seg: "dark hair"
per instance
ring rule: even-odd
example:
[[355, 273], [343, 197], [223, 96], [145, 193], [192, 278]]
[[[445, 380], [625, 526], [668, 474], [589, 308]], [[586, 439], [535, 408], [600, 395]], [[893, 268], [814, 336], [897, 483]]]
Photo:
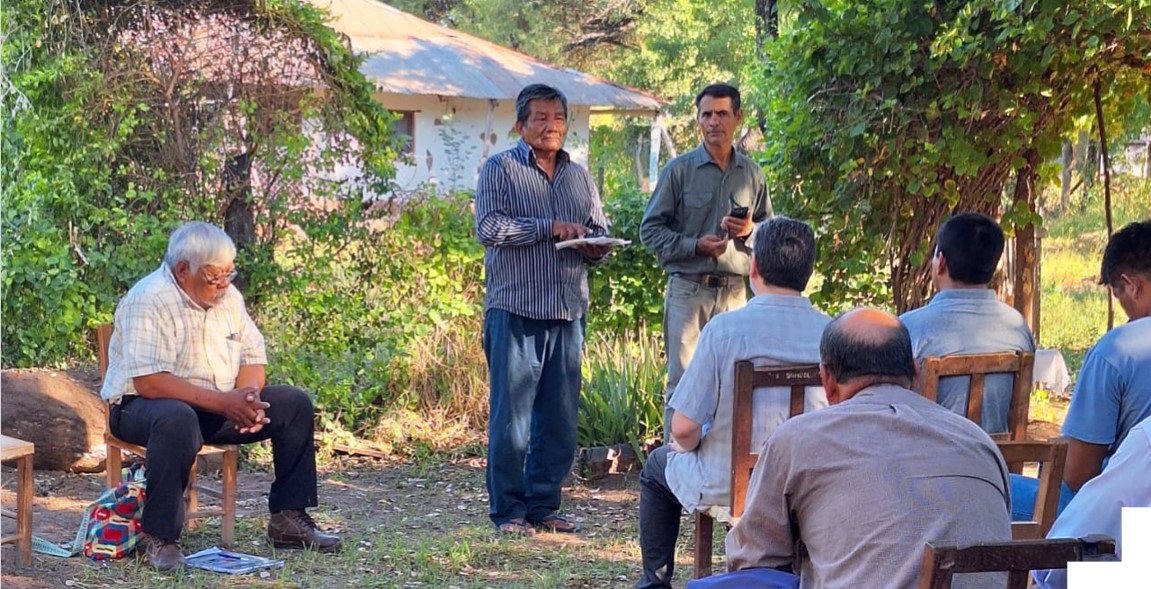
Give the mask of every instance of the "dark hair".
[[1151, 281], [1151, 220], [1129, 224], [1111, 236], [1106, 246], [1101, 263], [1100, 276], [1100, 283], [1106, 285], [1117, 285], [1121, 273], [1140, 274]]
[[800, 291], [805, 289], [812, 274], [817, 251], [813, 229], [806, 223], [779, 215], [762, 223], [756, 229], [753, 241], [753, 251], [757, 272], [767, 284]]
[[870, 329], [881, 330], [879, 337], [867, 337], [840, 327], [843, 314], [828, 323], [822, 335], [820, 345], [821, 361], [837, 383], [844, 383], [856, 377], [871, 376], [907, 379], [909, 386], [915, 372], [915, 365], [909, 333], [901, 321], [895, 326], [874, 326]]
[[516, 101], [516, 114], [518, 123], [525, 123], [530, 115], [530, 103], [534, 100], [558, 100], [562, 103], [565, 119], [568, 113], [568, 103], [565, 95], [556, 88], [542, 84], [532, 84], [523, 88], [518, 95]]
[[984, 215], [975, 213], [965, 213], [953, 217], [944, 223], [937, 232], [937, 250], [942, 254], [946, 261], [948, 273], [953, 280], [966, 284], [987, 284], [991, 282], [1004, 248], [1005, 241], [1003, 231], [993, 219]]
[[698, 93], [695, 99], [695, 105], [698, 113], [699, 105], [704, 96], [710, 96], [714, 98], [722, 98], [726, 97], [731, 99], [733, 114], [739, 114], [741, 111], [741, 99], [739, 90], [731, 85], [723, 83], [716, 83], [706, 87]]

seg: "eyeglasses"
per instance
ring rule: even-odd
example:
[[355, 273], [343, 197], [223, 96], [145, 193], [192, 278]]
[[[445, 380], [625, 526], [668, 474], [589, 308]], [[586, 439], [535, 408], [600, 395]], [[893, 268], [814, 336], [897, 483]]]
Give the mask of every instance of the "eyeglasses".
[[205, 271], [204, 275], [205, 281], [208, 285], [219, 287], [226, 283], [229, 284], [238, 276], [238, 271], [234, 269], [226, 274], [218, 274], [210, 277]]

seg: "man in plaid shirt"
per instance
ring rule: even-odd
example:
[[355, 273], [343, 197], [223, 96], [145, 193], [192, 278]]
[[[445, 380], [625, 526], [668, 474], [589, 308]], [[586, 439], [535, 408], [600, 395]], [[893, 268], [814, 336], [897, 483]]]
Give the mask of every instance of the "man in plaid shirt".
[[190, 222], [172, 233], [162, 266], [135, 284], [116, 308], [107, 371], [101, 395], [110, 404], [109, 427], [113, 436], [146, 447], [146, 501], [141, 521], [148, 564], [160, 570], [178, 569], [185, 564], [179, 542], [186, 512], [183, 495], [195, 457], [203, 444], [241, 444], [271, 439], [273, 448], [275, 476], [269, 495], [268, 537], [278, 548], [305, 547], [329, 553], [340, 549], [339, 537], [320, 532], [304, 508], [317, 506], [313, 405], [306, 392], [291, 386], [265, 386], [265, 340], [244, 307], [243, 295], [231, 284], [236, 275], [234, 242], [219, 228], [203, 222]]

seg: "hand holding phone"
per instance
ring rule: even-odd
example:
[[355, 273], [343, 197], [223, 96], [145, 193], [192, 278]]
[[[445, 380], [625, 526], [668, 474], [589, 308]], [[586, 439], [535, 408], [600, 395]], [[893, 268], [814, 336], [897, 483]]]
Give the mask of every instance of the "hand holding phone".
[[729, 195], [729, 200], [732, 206], [729, 216], [742, 219], [747, 217], [749, 211], [749, 207], [739, 205], [735, 200], [733, 195]]
[[721, 228], [725, 235], [730, 235], [736, 237], [746, 237], [754, 228], [749, 216], [749, 207], [740, 205], [735, 201], [734, 197], [729, 195], [729, 200], [732, 206], [728, 216], [721, 222]]

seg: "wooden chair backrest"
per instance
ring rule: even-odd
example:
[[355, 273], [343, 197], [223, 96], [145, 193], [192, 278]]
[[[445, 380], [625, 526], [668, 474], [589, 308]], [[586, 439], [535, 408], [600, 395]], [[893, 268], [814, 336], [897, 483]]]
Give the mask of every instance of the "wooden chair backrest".
[[100, 324], [96, 329], [99, 365], [99, 373], [102, 381], [105, 376], [108, 366], [108, 359], [110, 339], [113, 333], [113, 324]]
[[818, 365], [802, 365], [760, 368], [756, 369], [751, 361], [737, 361], [735, 365], [732, 423], [731, 498], [731, 513], [734, 519], [741, 516], [745, 505], [750, 476], [758, 457], [758, 449], [752, 449], [752, 407], [754, 389], [766, 387], [790, 387], [789, 418], [802, 414], [805, 406], [805, 389], [810, 386], [822, 386]]
[[922, 367], [922, 395], [936, 402], [940, 378], [950, 376], [970, 376], [966, 416], [976, 423], [981, 423], [985, 377], [990, 374], [1015, 374], [1008, 425], [1010, 430], [1004, 434], [993, 434], [992, 439], [1022, 441], [1026, 439], [1030, 395], [1032, 388], [1034, 354], [1029, 352], [1005, 352], [1007, 353], [959, 355], [925, 358]]
[[1030, 570], [1065, 569], [1068, 562], [1115, 560], [1115, 541], [1107, 536], [1095, 535], [1077, 539], [1014, 540], [1007, 542], [988, 542], [962, 546], [930, 543], [925, 548], [919, 589], [951, 589], [954, 574], [988, 572], [1008, 572], [1007, 589], [1025, 589], [1028, 584]]
[[1010, 470], [1017, 471], [1022, 469], [1022, 463], [1039, 462], [1039, 485], [1032, 521], [1012, 522], [1012, 536], [1014, 540], [1043, 539], [1051, 528], [1056, 518], [1067, 452], [1067, 440], [1058, 438], [1048, 442], [997, 441], [997, 445]]

